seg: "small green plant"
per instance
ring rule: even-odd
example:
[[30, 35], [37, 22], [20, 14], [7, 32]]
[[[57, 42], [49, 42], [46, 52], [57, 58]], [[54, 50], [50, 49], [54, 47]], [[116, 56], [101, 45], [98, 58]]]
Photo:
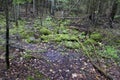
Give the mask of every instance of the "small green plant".
[[65, 26], [61, 26], [57, 28], [57, 32], [60, 34], [65, 34], [69, 33], [69, 28], [68, 30]]
[[45, 35], [41, 36], [41, 39], [45, 41], [54, 41], [58, 42], [65, 41], [77, 41], [78, 39], [78, 37], [74, 35], [64, 34], [53, 34], [55, 35], [52, 34], [50, 35]]
[[66, 25], [70, 24], [70, 20], [66, 20], [62, 21], [63, 26], [64, 25]]
[[112, 46], [105, 46], [105, 48], [102, 52], [102, 55], [106, 56], [110, 58], [117, 59], [119, 59], [119, 57], [117, 53], [117, 49], [116, 49]]
[[26, 52], [26, 53], [21, 56], [25, 59], [29, 59], [33, 57], [32, 55]]
[[48, 16], [43, 20], [43, 26], [46, 26], [47, 28], [56, 26], [56, 25], [53, 20], [52, 17]]
[[40, 34], [43, 35], [48, 35], [52, 33], [50, 30], [44, 27], [43, 26], [40, 30]]
[[101, 41], [103, 36], [99, 33], [95, 33], [97, 32], [93, 33], [90, 35], [90, 38], [97, 41]]
[[97, 43], [94, 39], [88, 38], [90, 39], [85, 40], [84, 44], [89, 45], [93, 44], [97, 44]]
[[81, 48], [81, 46], [78, 42], [66, 41], [65, 41], [64, 45], [68, 48], [73, 49], [77, 49]]

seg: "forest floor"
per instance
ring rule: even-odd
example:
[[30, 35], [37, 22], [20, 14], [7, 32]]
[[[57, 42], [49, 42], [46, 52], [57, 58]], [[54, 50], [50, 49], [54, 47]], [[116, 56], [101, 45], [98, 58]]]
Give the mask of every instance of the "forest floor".
[[11, 52], [15, 57], [12, 59], [10, 59], [10, 63], [11, 65], [9, 71], [5, 70], [5, 61], [1, 59], [0, 69], [0, 75], [3, 80], [35, 80], [47, 80], [47, 78], [51, 80], [104, 80], [106, 79], [102, 76], [101, 76], [99, 72], [95, 70], [93, 66], [91, 64], [89, 60], [82, 53], [79, 53], [73, 50], [65, 50], [65, 48], [61, 46], [58, 46], [54, 44], [47, 44], [43, 43], [39, 45], [26, 45], [25, 44], [26, 48], [36, 49], [36, 48], [40, 50], [42, 48], [46, 49], [46, 50], [40, 53], [39, 52], [35, 53], [34, 52], [26, 56], [22, 54], [25, 54], [25, 52], [20, 52], [16, 50], [15, 50]]
[[[0, 76], [2, 79], [3, 80], [107, 80], [104, 76], [99, 73], [93, 66], [88, 58], [81, 52], [76, 51], [69, 49], [64, 49], [66, 48], [62, 46], [58, 46], [57, 44], [50, 43], [48, 44], [44, 43], [42, 43], [38, 45], [33, 45], [27, 44], [29, 45], [23, 45], [27, 48], [25, 49], [31, 49], [34, 51], [28, 54], [30, 55], [26, 55], [25, 56], [26, 52], [22, 52], [17, 49], [14, 49], [10, 51], [11, 55], [10, 64], [10, 69], [8, 70], [6, 70], [5, 61], [4, 59], [0, 59]], [[120, 71], [118, 67], [113, 63], [110, 64], [113, 66], [109, 67], [109, 68], [107, 72], [109, 72], [115, 80], [119, 80], [120, 75]], [[33, 52], [37, 50], [36, 49], [40, 50], [41, 49], [43, 51], [39, 52]]]
[[[18, 47], [10, 47], [10, 69], [7, 70], [6, 68], [5, 61], [5, 56], [4, 58], [5, 52], [1, 48], [0, 53], [0, 80], [2, 79], [3, 80], [109, 80], [94, 67], [90, 60], [84, 53], [82, 50], [83, 49], [70, 49], [63, 45], [61, 45], [65, 43], [59, 44], [59, 42], [54, 42], [46, 41], [48, 42], [27, 43], [20, 41], [16, 41], [15, 44]], [[109, 64], [108, 67], [106, 66], [104, 62], [106, 60], [102, 60], [104, 61], [100, 63], [94, 62], [98, 65], [107, 73], [114, 79], [112, 80], [119, 80], [120, 76], [120, 67], [112, 60], [108, 60]], [[107, 64], [107, 59], [106, 62]], [[20, 49], [19, 47], [20, 45]]]

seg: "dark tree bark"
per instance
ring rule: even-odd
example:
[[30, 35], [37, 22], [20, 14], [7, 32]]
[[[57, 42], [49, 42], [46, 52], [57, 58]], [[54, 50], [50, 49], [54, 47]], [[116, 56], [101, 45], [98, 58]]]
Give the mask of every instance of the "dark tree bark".
[[51, 0], [51, 15], [54, 16], [55, 12], [54, 14], [55, 2], [54, 0]]
[[10, 66], [9, 59], [9, 15], [8, 4], [8, 0], [5, 0], [5, 4], [6, 6], [5, 10], [6, 18], [6, 66], [8, 70]]
[[112, 23], [114, 19], [115, 15], [117, 11], [118, 4], [117, 0], [115, 0], [113, 3], [109, 17], [109, 22], [110, 28], [113, 28]]
[[111, 13], [110, 12], [110, 17], [113, 22], [114, 18], [114, 17], [117, 11], [117, 8], [118, 4], [117, 0], [115, 0], [112, 6]]

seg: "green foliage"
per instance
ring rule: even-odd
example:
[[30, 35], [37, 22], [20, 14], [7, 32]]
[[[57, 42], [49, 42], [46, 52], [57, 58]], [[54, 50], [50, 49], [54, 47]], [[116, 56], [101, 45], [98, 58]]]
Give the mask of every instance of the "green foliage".
[[45, 41], [55, 41], [59, 42], [64, 41], [77, 41], [78, 40], [77, 36], [73, 35], [65, 34], [53, 34], [55, 35], [52, 34], [50, 35], [45, 36], [47, 35], [45, 35], [41, 36], [41, 39]]
[[55, 41], [77, 41], [78, 40], [77, 36], [73, 35], [65, 34], [58, 34], [56, 38], [55, 37]]
[[70, 20], [62, 20], [61, 24], [63, 25], [67, 25], [70, 24]]
[[34, 33], [32, 29], [31, 31], [30, 29], [25, 27], [25, 24], [26, 22], [22, 20], [19, 20], [18, 23], [20, 25], [16, 26], [14, 22], [13, 24], [13, 27], [10, 28], [10, 35], [14, 36], [18, 35], [21, 39], [30, 39], [28, 38], [33, 37]]
[[93, 33], [90, 35], [90, 38], [97, 41], [101, 41], [103, 37], [100, 33], [95, 33], [97, 32]]
[[31, 76], [29, 76], [28, 75], [27, 80], [33, 80], [35, 79]]
[[[79, 39], [81, 39], [84, 40], [86, 38], [85, 33], [83, 32], [82, 33], [77, 32], [76, 34], [78, 34]], [[75, 34], [75, 33], [74, 33]], [[78, 33], [79, 33], [79, 34]]]
[[13, 0], [13, 4], [23, 4], [27, 2], [31, 2], [33, 0]]
[[[5, 28], [2, 27], [0, 30], [0, 34], [5, 34]], [[1, 26], [0, 25], [0, 27], [1, 27]]]
[[65, 26], [61, 26], [57, 28], [57, 32], [61, 34], [65, 34], [69, 33], [69, 28], [68, 30]]
[[67, 0], [57, 0], [62, 3], [62, 4], [58, 6], [59, 8], [68, 9], [69, 9], [70, 6], [65, 6], [71, 1]]
[[78, 42], [66, 41], [65, 41], [64, 45], [68, 48], [73, 49], [77, 49], [81, 48], [81, 46]]
[[25, 59], [31, 59], [33, 56], [30, 54], [26, 52], [26, 53], [21, 56]]
[[38, 19], [35, 19], [34, 22], [33, 26], [36, 28], [40, 28], [41, 26], [41, 21], [38, 17]]
[[116, 49], [112, 46], [105, 46], [104, 50], [102, 50], [101, 54], [110, 58], [117, 59], [119, 59], [119, 56], [117, 54], [117, 49]]
[[30, 36], [24, 40], [28, 43], [37, 43], [39, 41], [37, 40], [33, 37], [30, 37]]
[[5, 16], [1, 15], [0, 16], [0, 28], [5, 26], [6, 22], [5, 21]]
[[48, 28], [56, 27], [56, 25], [53, 19], [49, 16], [47, 16], [43, 21], [43, 26], [46, 26]]
[[81, 36], [80, 35], [82, 34], [77, 30], [73, 30], [71, 29], [69, 33], [72, 34]]
[[89, 45], [98, 43], [93, 39], [89, 38], [90, 39], [85, 40], [84, 44]]
[[54, 39], [54, 36], [53, 35], [49, 35], [45, 36], [47, 35], [42, 35], [41, 38], [41, 40], [45, 41], [43, 42], [47, 42], [51, 39]]
[[40, 32], [41, 35], [48, 35], [52, 33], [50, 30], [45, 27], [42, 27], [39, 32]]

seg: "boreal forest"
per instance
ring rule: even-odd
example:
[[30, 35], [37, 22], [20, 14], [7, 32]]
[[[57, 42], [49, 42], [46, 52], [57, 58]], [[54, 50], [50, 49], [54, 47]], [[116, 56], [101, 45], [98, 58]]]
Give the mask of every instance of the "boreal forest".
[[120, 0], [0, 0], [0, 80], [120, 80]]

